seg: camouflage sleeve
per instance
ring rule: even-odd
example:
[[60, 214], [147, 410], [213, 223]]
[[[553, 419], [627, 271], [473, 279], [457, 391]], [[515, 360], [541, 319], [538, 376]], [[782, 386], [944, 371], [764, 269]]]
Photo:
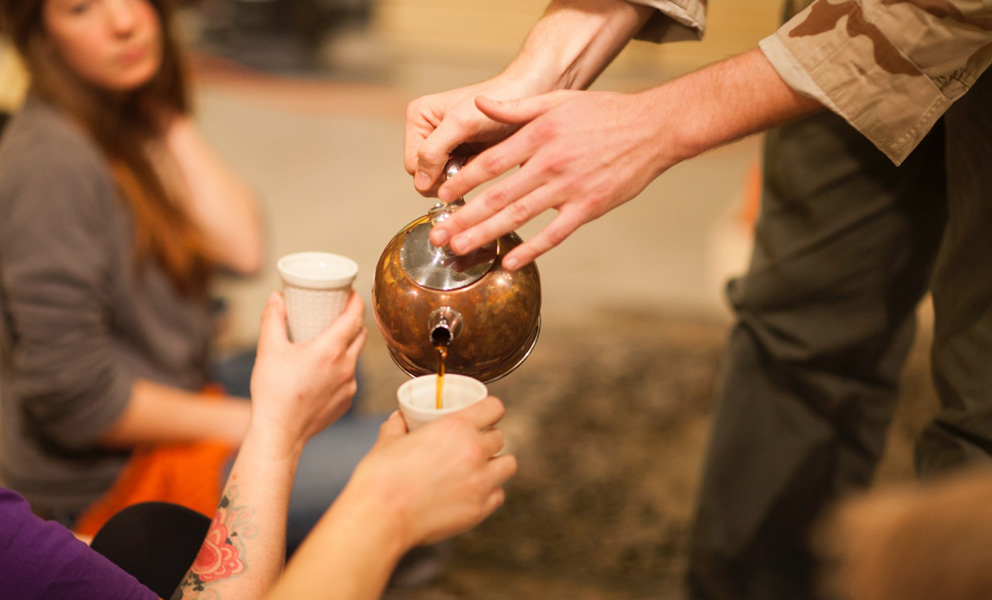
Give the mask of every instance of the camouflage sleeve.
[[628, 0], [633, 3], [651, 7], [657, 9], [634, 38], [637, 39], [659, 43], [701, 39], [705, 29], [707, 0]]
[[790, 87], [820, 102], [843, 117], [897, 164], [904, 160], [952, 103], [967, 91], [992, 60], [992, 0], [817, 0], [760, 43], [762, 51]]

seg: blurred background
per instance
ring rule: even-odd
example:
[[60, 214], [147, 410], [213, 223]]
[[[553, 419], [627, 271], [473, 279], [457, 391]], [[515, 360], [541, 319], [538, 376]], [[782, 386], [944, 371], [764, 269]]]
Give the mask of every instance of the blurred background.
[[[543, 283], [542, 334], [532, 355], [516, 372], [489, 387], [508, 405], [505, 429], [521, 470], [508, 489], [507, 503], [489, 522], [449, 544], [450, 565], [441, 579], [423, 588], [391, 590], [386, 597], [399, 599], [500, 598], [599, 599], [677, 598], [689, 523], [729, 315], [722, 298], [723, 281], [746, 267], [760, 186], [758, 137], [716, 149], [661, 176], [637, 198], [583, 229], [538, 261]], [[415, 97], [480, 81], [497, 73], [512, 58], [545, 2], [518, 0], [204, 0], [183, 2], [180, 23], [196, 76], [198, 121], [215, 148], [259, 191], [269, 220], [269, 266], [255, 279], [222, 281], [215, 292], [228, 302], [228, 318], [219, 343], [230, 352], [253, 345], [266, 294], [279, 287], [275, 259], [292, 251], [321, 250], [349, 255], [361, 265], [356, 290], [369, 302], [373, 270], [383, 247], [401, 227], [424, 213], [433, 203], [417, 195], [402, 165], [404, 108]], [[749, 48], [776, 29], [780, 1], [711, 2], [706, 40], [660, 46], [634, 41], [596, 83], [594, 89], [638, 91]], [[880, 477], [887, 481], [911, 476], [910, 441], [933, 407], [923, 334], [906, 373], [906, 397]], [[367, 320], [372, 334], [362, 360], [362, 410], [389, 410], [405, 375], [390, 361], [369, 309]], [[23, 94], [25, 79], [9, 49], [0, 45], [0, 108], [15, 109]], [[545, 215], [518, 232], [527, 239], [549, 220]]]

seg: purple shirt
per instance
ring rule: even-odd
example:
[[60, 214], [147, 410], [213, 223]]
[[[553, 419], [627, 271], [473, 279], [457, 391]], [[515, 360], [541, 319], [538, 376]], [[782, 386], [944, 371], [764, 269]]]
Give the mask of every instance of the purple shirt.
[[20, 600], [49, 600], [124, 599], [157, 600], [156, 594], [104, 557], [77, 539], [64, 527], [57, 523], [40, 519], [32, 513], [26, 499], [9, 490], [0, 487], [0, 588], [2, 597]]

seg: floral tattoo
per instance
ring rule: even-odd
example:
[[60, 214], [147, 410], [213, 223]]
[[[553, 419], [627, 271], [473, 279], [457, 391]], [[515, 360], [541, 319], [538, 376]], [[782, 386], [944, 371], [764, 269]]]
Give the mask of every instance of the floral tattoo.
[[212, 584], [238, 576], [246, 570], [244, 540], [253, 538], [258, 533], [252, 521], [253, 511], [249, 506], [235, 506], [238, 494], [238, 487], [233, 485], [224, 492], [203, 544], [192, 566], [173, 595], [171, 600], [219, 600], [220, 596]]

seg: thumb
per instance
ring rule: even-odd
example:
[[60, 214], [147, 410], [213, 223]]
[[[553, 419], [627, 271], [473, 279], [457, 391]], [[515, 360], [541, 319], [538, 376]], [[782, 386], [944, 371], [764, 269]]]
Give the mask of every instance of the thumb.
[[259, 353], [270, 347], [276, 348], [289, 343], [286, 324], [286, 311], [284, 299], [279, 292], [271, 292], [261, 318], [258, 346]]
[[477, 96], [475, 101], [478, 109], [489, 118], [502, 123], [520, 125], [531, 121], [540, 116], [564, 101], [565, 95], [561, 92], [552, 92], [531, 97], [504, 101], [493, 100], [483, 96]]
[[388, 444], [393, 442], [407, 434], [407, 428], [406, 423], [399, 410], [392, 412], [387, 420], [381, 425], [378, 439], [376, 445]]

